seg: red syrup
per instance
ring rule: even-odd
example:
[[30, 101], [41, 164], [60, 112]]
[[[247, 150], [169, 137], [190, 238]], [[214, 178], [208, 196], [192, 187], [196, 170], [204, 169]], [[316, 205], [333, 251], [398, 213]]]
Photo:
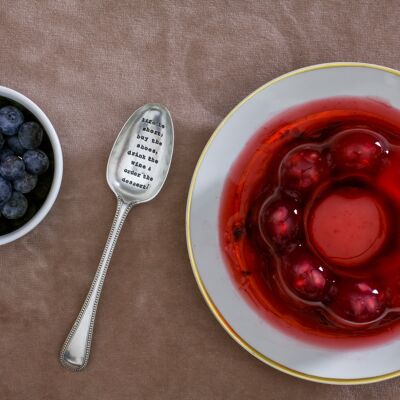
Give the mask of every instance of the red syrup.
[[325, 346], [360, 346], [394, 339], [400, 336], [400, 111], [378, 100], [369, 98], [341, 97], [314, 101], [289, 109], [266, 123], [244, 149], [233, 166], [226, 181], [220, 207], [220, 240], [226, 263], [239, 290], [266, 320], [290, 335]]

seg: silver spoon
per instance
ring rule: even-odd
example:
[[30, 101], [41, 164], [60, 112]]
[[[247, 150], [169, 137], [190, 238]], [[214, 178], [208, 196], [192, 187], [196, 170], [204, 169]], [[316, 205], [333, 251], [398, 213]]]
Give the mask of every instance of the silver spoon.
[[115, 142], [110, 154], [107, 167], [107, 180], [108, 184], [117, 197], [117, 208], [113, 223], [96, 274], [81, 310], [62, 348], [60, 355], [60, 360], [63, 366], [75, 371], [80, 371], [88, 364], [96, 312], [102, 288], [108, 267], [120, 232], [126, 217], [133, 206], [152, 200], [160, 191], [166, 179], [172, 159], [174, 134], [172, 119], [167, 108], [159, 104], [147, 104], [135, 111], [122, 128]]

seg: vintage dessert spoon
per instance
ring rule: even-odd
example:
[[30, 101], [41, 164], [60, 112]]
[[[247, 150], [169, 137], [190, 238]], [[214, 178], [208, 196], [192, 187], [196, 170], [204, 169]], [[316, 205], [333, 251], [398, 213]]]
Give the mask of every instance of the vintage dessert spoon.
[[96, 312], [102, 288], [106, 274], [120, 231], [129, 212], [133, 206], [152, 200], [160, 191], [166, 179], [169, 169], [173, 152], [174, 132], [172, 120], [167, 108], [159, 104], [147, 104], [135, 111], [122, 128], [115, 142], [110, 154], [107, 167], [107, 180], [108, 184], [117, 197], [117, 208], [113, 223], [94, 279], [80, 312], [65, 341], [60, 354], [60, 360], [63, 366], [74, 371], [80, 371], [88, 364]]

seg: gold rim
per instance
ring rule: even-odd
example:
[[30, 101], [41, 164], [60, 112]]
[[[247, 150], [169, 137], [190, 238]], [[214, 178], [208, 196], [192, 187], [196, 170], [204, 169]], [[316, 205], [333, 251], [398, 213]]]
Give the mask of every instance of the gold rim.
[[276, 369], [296, 377], [306, 380], [323, 383], [338, 384], [363, 384], [377, 382], [400, 376], [400, 370], [381, 375], [363, 378], [355, 379], [326, 378], [308, 374], [289, 368], [269, 358], [259, 352], [243, 339], [227, 322], [210, 297], [200, 276], [193, 253], [190, 231], [190, 216], [193, 192], [199, 170], [211, 144], [220, 131], [232, 115], [244, 104], [258, 93], [278, 82], [302, 73], [322, 69], [340, 67], [365, 67], [384, 71], [400, 77], [400, 72], [396, 70], [382, 66], [367, 63], [343, 62], [314, 65], [293, 71], [283, 75], [269, 82], [257, 89], [236, 105], [222, 121], [211, 136], [204, 148], [196, 165], [189, 189], [186, 212], [186, 235], [187, 245], [190, 261], [195, 278], [201, 292], [208, 306], [218, 321], [231, 337], [241, 346], [251, 354], [263, 362]]

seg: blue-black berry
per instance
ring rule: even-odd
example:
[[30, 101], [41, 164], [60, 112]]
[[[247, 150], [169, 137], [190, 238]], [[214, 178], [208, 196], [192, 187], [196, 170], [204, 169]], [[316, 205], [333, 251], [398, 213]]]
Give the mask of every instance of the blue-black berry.
[[0, 150], [0, 162], [8, 156], [13, 155], [14, 155], [14, 152], [10, 149], [6, 147]]
[[23, 176], [13, 181], [13, 186], [16, 191], [20, 192], [25, 194], [31, 192], [36, 186], [38, 179], [37, 175], [33, 175], [27, 172], [25, 172]]
[[0, 163], [0, 175], [6, 179], [10, 180], [14, 180], [20, 178], [25, 174], [25, 168], [24, 161], [20, 158], [14, 155], [11, 155], [4, 158]]
[[0, 203], [1, 205], [8, 201], [11, 197], [12, 193], [12, 188], [10, 182], [5, 179], [1, 177], [0, 178]]
[[18, 192], [13, 192], [10, 200], [6, 202], [2, 208], [2, 213], [5, 218], [10, 219], [17, 219], [22, 217], [26, 213], [28, 206], [28, 202], [26, 198], [22, 193]]
[[18, 133], [18, 137], [19, 141], [23, 148], [32, 150], [38, 148], [42, 142], [43, 136], [43, 130], [41, 126], [36, 122], [26, 122], [20, 126]]
[[17, 133], [18, 129], [24, 121], [24, 117], [20, 110], [13, 106], [5, 106], [0, 109], [0, 132], [5, 135], [13, 135]]
[[15, 155], [22, 156], [26, 150], [21, 144], [17, 135], [15, 135], [8, 138], [7, 143], [9, 147], [14, 153]]
[[[26, 170], [30, 173], [36, 175], [40, 175], [44, 173], [48, 169], [49, 165], [49, 160], [47, 156], [43, 151], [39, 150], [29, 150], [24, 153], [23, 158], [25, 165]], [[1, 172], [1, 163], [0, 165], [0, 174]]]

